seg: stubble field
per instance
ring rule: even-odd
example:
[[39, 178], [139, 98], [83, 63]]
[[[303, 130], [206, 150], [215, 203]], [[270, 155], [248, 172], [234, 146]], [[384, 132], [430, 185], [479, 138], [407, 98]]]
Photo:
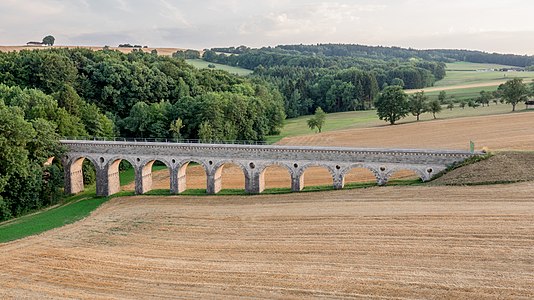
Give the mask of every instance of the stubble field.
[[[532, 299], [534, 293], [534, 181], [524, 183], [467, 187], [457, 186], [397, 186], [339, 191], [277, 195], [192, 197], [132, 197], [111, 200], [83, 221], [36, 236], [0, 245], [0, 298], [69, 298], [92, 299], [127, 298], [300, 298], [479, 299]], [[282, 144], [375, 147], [466, 149], [470, 140], [494, 150], [534, 150], [534, 113], [513, 114], [356, 129], [284, 139]], [[237, 168], [227, 167], [223, 178], [223, 188], [242, 187], [243, 176]], [[306, 172], [307, 184], [331, 184], [325, 170]], [[205, 178], [197, 165], [188, 170], [190, 187], [205, 187]], [[268, 188], [288, 183], [283, 170], [270, 170]], [[168, 185], [164, 170], [154, 174], [156, 184]]]
[[534, 183], [523, 183], [514, 185], [473, 187], [397, 187], [373, 188], [348, 192], [343, 191], [247, 197], [140, 197], [115, 199], [101, 207], [88, 219], [35, 237], [0, 245], [0, 298], [69, 298], [92, 299], [127, 298], [213, 298], [234, 297], [257, 298], [413, 298], [528, 299], [534, 297], [534, 201]]

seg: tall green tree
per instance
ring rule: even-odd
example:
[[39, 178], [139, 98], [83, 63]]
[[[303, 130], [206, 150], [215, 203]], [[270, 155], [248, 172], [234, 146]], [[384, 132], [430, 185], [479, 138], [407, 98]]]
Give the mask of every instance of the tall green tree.
[[447, 96], [446, 91], [440, 91], [440, 93], [438, 95], [438, 99], [441, 104], [445, 104], [446, 102], [446, 100]]
[[429, 102], [429, 111], [433, 114], [433, 118], [436, 119], [436, 113], [437, 113], [441, 112], [442, 108], [441, 104], [440, 104], [439, 100], [436, 99]]
[[498, 87], [498, 91], [499, 91], [502, 99], [507, 103], [512, 105], [512, 111], [515, 111], [515, 107], [519, 102], [523, 102], [527, 100], [529, 92], [526, 85], [524, 84], [522, 79], [518, 78], [513, 78], [515, 79], [509, 80], [503, 84]]
[[424, 91], [422, 91], [414, 94], [410, 96], [409, 101], [409, 109], [413, 116], [416, 116], [417, 121], [421, 120], [420, 119], [420, 115], [424, 113], [429, 110], [428, 103], [428, 98], [424, 93]]
[[409, 108], [409, 103], [407, 99], [408, 97], [400, 86], [388, 86], [379, 96], [375, 103], [375, 106], [377, 110], [377, 114], [380, 120], [384, 120], [388, 122], [393, 125], [399, 120], [407, 116], [410, 111]]
[[321, 132], [323, 127], [326, 119], [326, 113], [319, 107], [318, 107], [315, 112], [314, 116], [311, 118], [307, 120], [307, 124], [310, 129], [312, 130], [317, 129], [320, 134]]
[[51, 35], [50, 35], [43, 37], [42, 43], [49, 46], [53, 46], [55, 42], [55, 38]]

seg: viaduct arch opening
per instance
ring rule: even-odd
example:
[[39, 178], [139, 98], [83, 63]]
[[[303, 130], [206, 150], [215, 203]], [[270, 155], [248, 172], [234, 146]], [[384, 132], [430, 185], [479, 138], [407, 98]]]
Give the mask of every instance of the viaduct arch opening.
[[284, 189], [291, 190], [292, 184], [292, 176], [289, 168], [281, 164], [270, 164], [263, 169], [260, 174], [260, 182], [263, 182], [262, 190], [275, 189]]
[[200, 190], [207, 191], [207, 169], [204, 163], [198, 160], [189, 159], [180, 163], [177, 170], [177, 180], [178, 186], [177, 193], [182, 193], [188, 190]]

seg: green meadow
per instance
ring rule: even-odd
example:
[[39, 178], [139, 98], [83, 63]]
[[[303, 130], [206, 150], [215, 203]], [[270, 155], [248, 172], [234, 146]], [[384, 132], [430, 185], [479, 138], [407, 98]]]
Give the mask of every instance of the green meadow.
[[220, 64], [208, 62], [201, 59], [187, 59], [186, 62], [195, 67], [199, 69], [208, 69], [210, 64], [215, 65], [215, 69], [220, 70], [226, 71], [230, 73], [242, 76], [250, 75], [253, 71], [252, 70], [236, 67]]

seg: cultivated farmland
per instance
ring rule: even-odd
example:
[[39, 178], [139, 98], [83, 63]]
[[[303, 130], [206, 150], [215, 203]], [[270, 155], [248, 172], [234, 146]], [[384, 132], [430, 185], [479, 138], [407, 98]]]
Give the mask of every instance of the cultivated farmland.
[[471, 187], [397, 187], [373, 188], [348, 192], [344, 191], [247, 197], [137, 197], [111, 200], [86, 220], [33, 237], [1, 245], [0, 298], [67, 298], [90, 299], [119, 298], [212, 298], [231, 297], [258, 298], [419, 298], [462, 298], [481, 299], [534, 298], [533, 246], [534, 242], [534, 183]]
[[[0, 245], [0, 298], [68, 298], [91, 299], [118, 298], [214, 298], [229, 297], [258, 298], [422, 298], [530, 299], [534, 296], [534, 251], [534, 182], [503, 185], [459, 186], [394, 186], [338, 191], [278, 195], [193, 197], [189, 196], [159, 197], [142, 196], [114, 199], [106, 203], [85, 220], [32, 237]], [[478, 149], [485, 146], [492, 150], [534, 150], [534, 112], [518, 113], [349, 129], [283, 139], [280, 144], [373, 147], [467, 149], [469, 140], [475, 141]], [[240, 168], [228, 166], [223, 173], [223, 188], [242, 188], [244, 181]], [[289, 186], [287, 171], [274, 168], [266, 178], [268, 188]], [[192, 188], [205, 188], [205, 176], [199, 166], [193, 165], [188, 172], [188, 185]], [[331, 184], [326, 170], [316, 169], [306, 172], [306, 185]], [[163, 169], [154, 174], [155, 188], [167, 188], [169, 178]], [[351, 175], [354, 181], [372, 181], [372, 174], [364, 171]]]

